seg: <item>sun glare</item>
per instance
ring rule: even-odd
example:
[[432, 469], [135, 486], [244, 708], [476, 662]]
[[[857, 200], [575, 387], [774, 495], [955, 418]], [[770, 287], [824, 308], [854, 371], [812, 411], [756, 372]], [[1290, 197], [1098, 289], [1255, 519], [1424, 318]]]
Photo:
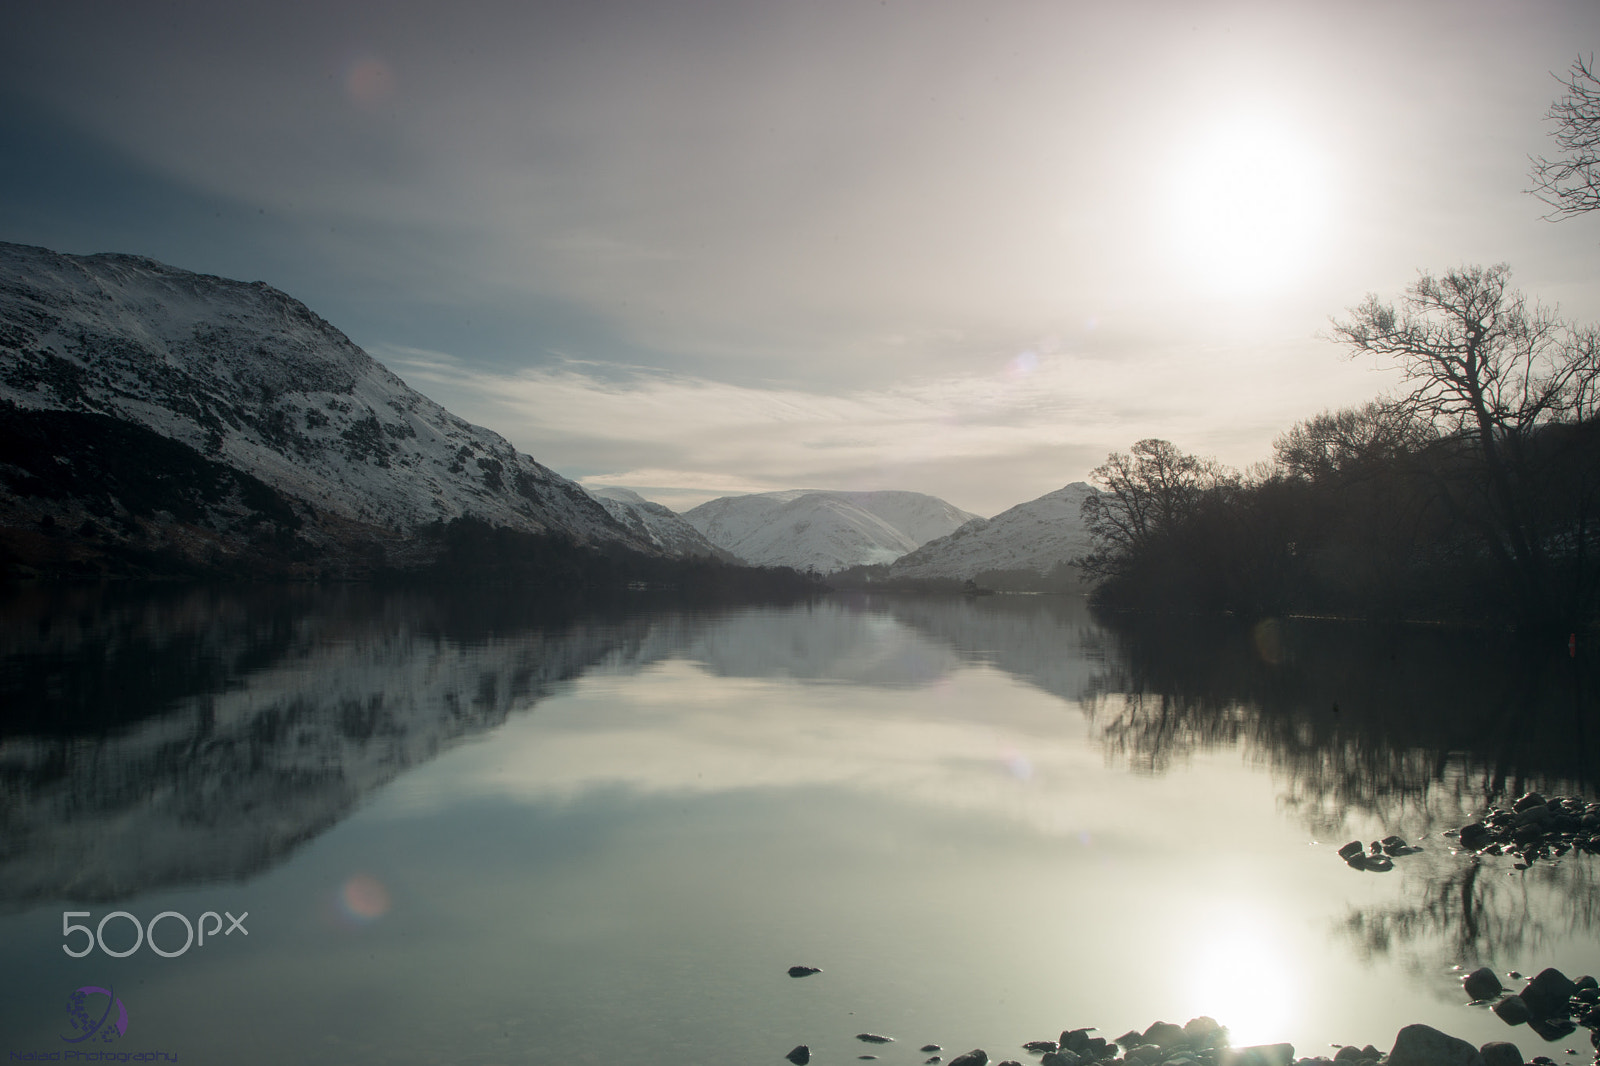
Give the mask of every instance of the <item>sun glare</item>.
[[1242, 295], [1271, 291], [1294, 279], [1310, 265], [1321, 240], [1326, 212], [1327, 185], [1323, 165], [1316, 152], [1289, 127], [1261, 119], [1240, 119], [1208, 127], [1177, 154], [1170, 175], [1170, 234], [1177, 263], [1212, 291]]
[[1284, 1040], [1300, 1020], [1299, 988], [1281, 946], [1261, 915], [1242, 913], [1225, 905], [1208, 924], [1209, 936], [1197, 944], [1188, 968], [1186, 993], [1191, 1013], [1209, 1015], [1228, 1028], [1234, 1047]]

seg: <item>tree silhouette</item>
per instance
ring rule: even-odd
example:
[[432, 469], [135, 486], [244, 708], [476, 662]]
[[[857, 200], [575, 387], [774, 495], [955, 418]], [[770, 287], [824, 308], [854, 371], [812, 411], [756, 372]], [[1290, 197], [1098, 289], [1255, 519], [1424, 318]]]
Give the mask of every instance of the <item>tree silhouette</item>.
[[1565, 81], [1558, 78], [1567, 91], [1565, 95], [1553, 104], [1545, 117], [1556, 123], [1555, 138], [1563, 153], [1553, 160], [1543, 156], [1530, 157], [1534, 189], [1528, 190], [1555, 210], [1545, 217], [1552, 219], [1567, 218], [1600, 208], [1600, 78], [1594, 71], [1592, 56], [1587, 62], [1580, 56], [1572, 65]]
[[[1483, 545], [1509, 582], [1524, 619], [1582, 614], [1593, 595], [1592, 563], [1587, 562], [1599, 486], [1590, 476], [1562, 488], [1563, 512], [1551, 512], [1547, 472], [1563, 468], [1562, 444], [1570, 437], [1553, 431], [1593, 423], [1599, 362], [1594, 330], [1574, 330], [1548, 309], [1508, 288], [1509, 267], [1502, 264], [1490, 267], [1464, 266], [1436, 277], [1425, 272], [1407, 289], [1398, 309], [1370, 294], [1346, 319], [1333, 321], [1333, 336], [1356, 354], [1369, 354], [1398, 365], [1411, 389], [1400, 401], [1406, 409], [1432, 422], [1446, 440], [1470, 445], [1462, 457], [1471, 465], [1470, 476], [1451, 482], [1461, 519], [1477, 526]], [[1554, 558], [1583, 565], [1579, 574], [1562, 573]], [[1588, 446], [1581, 433], [1574, 447]]]

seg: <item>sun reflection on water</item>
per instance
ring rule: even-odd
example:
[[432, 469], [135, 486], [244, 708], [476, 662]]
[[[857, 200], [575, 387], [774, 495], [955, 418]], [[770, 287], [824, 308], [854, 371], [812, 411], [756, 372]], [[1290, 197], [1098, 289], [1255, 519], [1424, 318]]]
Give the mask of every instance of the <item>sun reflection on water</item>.
[[1205, 924], [1207, 932], [1196, 940], [1186, 968], [1183, 990], [1190, 1008], [1188, 1016], [1208, 1015], [1227, 1027], [1234, 1047], [1285, 1041], [1297, 1028], [1303, 1008], [1301, 985], [1288, 961], [1283, 939], [1273, 927], [1268, 915], [1246, 911], [1236, 904], [1227, 904]]

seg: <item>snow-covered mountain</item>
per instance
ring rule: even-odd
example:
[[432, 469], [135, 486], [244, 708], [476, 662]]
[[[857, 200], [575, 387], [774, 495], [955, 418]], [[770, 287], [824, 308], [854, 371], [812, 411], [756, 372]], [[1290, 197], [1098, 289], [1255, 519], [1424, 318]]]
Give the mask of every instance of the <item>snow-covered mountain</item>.
[[1093, 544], [1080, 516], [1083, 500], [1095, 491], [1087, 483], [1076, 482], [1031, 501], [1016, 506], [990, 519], [975, 518], [946, 536], [933, 540], [895, 561], [890, 568], [891, 578], [967, 580], [985, 572], [1028, 570], [1043, 575], [1058, 564], [1089, 552]]
[[[619, 543], [649, 551], [656, 550], [621, 527], [595, 499], [488, 430], [469, 424], [415, 391], [298, 301], [268, 286], [191, 273], [141, 257], [111, 254], [76, 256], [0, 242], [0, 404], [18, 435], [41, 437], [39, 413], [61, 412], [49, 429], [58, 434], [75, 420], [91, 436], [123, 432], [97, 415], [135, 426], [192, 450], [188, 465], [196, 478], [239, 470], [288, 500], [299, 515], [284, 519], [285, 528], [364, 530], [374, 535], [401, 536], [429, 523], [469, 515], [516, 531], [561, 533], [580, 543]], [[38, 500], [39, 471], [17, 472], [13, 463], [12, 500]], [[214, 492], [249, 512], [238, 499], [257, 491], [254, 482]], [[56, 463], [92, 462], [102, 477], [108, 442], [97, 456], [58, 456]], [[127, 505], [113, 496], [102, 509]]]
[[907, 491], [854, 492], [801, 489], [718, 498], [687, 511], [683, 516], [712, 543], [755, 565], [791, 566], [826, 573], [861, 564], [887, 563], [977, 517], [933, 496]]
[[713, 544], [681, 515], [660, 504], [647, 500], [632, 490], [618, 487], [585, 487], [586, 491], [596, 498], [617, 521], [637, 537], [676, 557], [713, 557], [736, 563], [741, 561], [731, 553]]

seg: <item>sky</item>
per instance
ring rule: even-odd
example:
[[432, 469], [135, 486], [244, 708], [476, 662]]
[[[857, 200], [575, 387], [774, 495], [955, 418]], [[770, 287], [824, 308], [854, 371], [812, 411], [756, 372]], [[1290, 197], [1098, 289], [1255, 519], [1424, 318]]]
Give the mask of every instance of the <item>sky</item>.
[[1273, 440], [1304, 417], [1371, 399], [1398, 385], [1391, 369], [1347, 358], [1327, 335], [1330, 321], [1371, 292], [1394, 298], [1423, 271], [1509, 262], [1514, 284], [1578, 322], [1600, 321], [1600, 216], [1553, 222], [1528, 190], [1529, 155], [1556, 153], [1546, 115], [1570, 63], [1600, 46], [1600, 4], [1515, 0], [1295, 2], [932, 0], [603, 0], [425, 3], [0, 0], [0, 239], [73, 253], [132, 252], [196, 271], [269, 283], [302, 300], [420, 391], [584, 484], [626, 486], [680, 511], [718, 495], [799, 487], [921, 490], [986, 516], [1084, 478], [1111, 453], [1151, 436], [1240, 468], [1271, 457]]

